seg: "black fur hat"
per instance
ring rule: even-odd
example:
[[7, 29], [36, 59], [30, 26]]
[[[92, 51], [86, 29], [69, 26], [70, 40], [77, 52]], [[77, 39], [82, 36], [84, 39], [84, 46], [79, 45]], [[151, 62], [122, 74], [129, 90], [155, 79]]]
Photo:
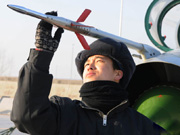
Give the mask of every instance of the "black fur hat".
[[121, 87], [125, 89], [127, 86], [135, 70], [135, 64], [133, 59], [128, 49], [124, 43], [120, 42], [116, 42], [116, 41], [109, 38], [102, 38], [97, 40], [90, 45], [91, 50], [84, 50], [79, 53], [78, 54], [75, 60], [78, 72], [80, 74], [81, 78], [84, 70], [84, 64], [88, 58], [89, 57], [95, 55], [103, 55], [108, 57], [118, 63], [119, 69], [123, 71], [123, 77], [120, 81]]

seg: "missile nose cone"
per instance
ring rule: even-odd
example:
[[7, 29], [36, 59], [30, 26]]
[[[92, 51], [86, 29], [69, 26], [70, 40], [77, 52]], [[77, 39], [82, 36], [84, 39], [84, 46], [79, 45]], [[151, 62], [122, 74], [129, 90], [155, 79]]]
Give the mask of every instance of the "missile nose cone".
[[24, 13], [23, 9], [24, 8], [16, 5], [9, 4], [6, 6], [18, 12], [23, 13]]
[[18, 7], [15, 5], [9, 4], [6, 6], [12, 9], [14, 9]]
[[10, 4], [8, 4], [7, 7], [12, 8], [12, 5]]
[[28, 15], [35, 17], [40, 19], [48, 17], [46, 15], [32, 10], [26, 8], [21, 6], [8, 4], [7, 6], [11, 9], [17, 12]]

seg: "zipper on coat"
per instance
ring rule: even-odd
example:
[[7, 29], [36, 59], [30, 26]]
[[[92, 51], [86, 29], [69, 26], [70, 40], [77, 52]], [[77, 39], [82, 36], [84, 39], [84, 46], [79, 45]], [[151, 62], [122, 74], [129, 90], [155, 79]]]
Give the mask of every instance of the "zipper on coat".
[[118, 105], [113, 108], [106, 114], [105, 114], [101, 111], [95, 108], [92, 108], [88, 106], [85, 102], [81, 101], [81, 102], [85, 104], [87, 106], [83, 106], [81, 105], [82, 108], [91, 109], [89, 110], [94, 110], [98, 111], [101, 116], [102, 118], [103, 116], [103, 126], [107, 126], [107, 118], [108, 114], [114, 110], [116, 108], [128, 102], [128, 100], [125, 100]]
[[101, 112], [102, 115], [101, 115], [103, 118], [103, 126], [107, 126], [107, 117], [109, 114], [111, 112], [116, 108], [128, 102], [128, 100], [124, 100], [124, 101], [120, 103], [120, 104], [113, 108], [106, 114], [105, 114]]
[[81, 102], [85, 104], [87, 106], [82, 106], [80, 107], [88, 109], [98, 111], [101, 117], [103, 117], [103, 126], [107, 126], [107, 115], [106, 115], [101, 111], [95, 108], [92, 108], [88, 106], [85, 102], [81, 101]]
[[107, 124], [107, 115], [103, 115], [103, 126], [106, 126]]

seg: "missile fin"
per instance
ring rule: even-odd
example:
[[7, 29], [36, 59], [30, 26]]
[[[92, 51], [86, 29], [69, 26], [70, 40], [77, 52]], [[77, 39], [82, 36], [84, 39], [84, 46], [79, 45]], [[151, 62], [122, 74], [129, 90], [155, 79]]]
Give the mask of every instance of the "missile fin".
[[91, 10], [87, 9], [84, 10], [84, 11], [77, 20], [76, 22], [84, 22], [91, 12]]
[[87, 42], [84, 37], [85, 36], [83, 36], [80, 34], [76, 32], [75, 33], [76, 35], [82, 45], [84, 49], [89, 50], [90, 50], [90, 48]]

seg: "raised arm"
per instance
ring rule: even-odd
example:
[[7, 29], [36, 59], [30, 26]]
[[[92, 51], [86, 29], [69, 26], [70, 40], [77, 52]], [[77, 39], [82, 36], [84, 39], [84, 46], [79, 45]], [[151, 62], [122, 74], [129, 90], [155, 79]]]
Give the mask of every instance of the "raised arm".
[[[55, 135], [58, 131], [58, 124], [59, 119], [58, 115], [60, 111], [58, 107], [54, 102], [50, 101], [48, 97], [50, 92], [53, 76], [49, 72], [49, 66], [52, 59], [54, 53], [58, 47], [59, 42], [62, 34], [64, 32], [62, 28], [58, 28], [53, 38], [51, 35], [52, 25], [46, 22], [41, 20], [37, 27], [36, 34], [36, 40], [35, 44], [37, 49], [31, 49], [28, 61], [21, 69], [19, 73], [18, 88], [16, 94], [14, 98], [13, 106], [11, 114], [11, 119], [15, 124], [20, 131], [34, 135]], [[57, 15], [57, 12], [50, 12], [46, 14]]]

